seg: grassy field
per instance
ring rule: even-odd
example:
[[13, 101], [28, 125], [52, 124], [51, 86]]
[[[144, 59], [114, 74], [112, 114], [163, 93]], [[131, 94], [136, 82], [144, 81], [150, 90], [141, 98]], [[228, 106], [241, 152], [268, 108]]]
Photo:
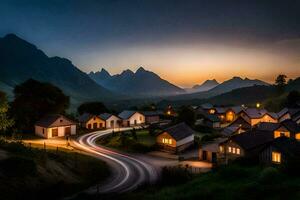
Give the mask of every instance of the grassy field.
[[144, 153], [146, 152], [153, 151], [155, 148], [155, 136], [150, 135], [148, 130], [146, 129], [142, 129], [144, 130], [136, 130], [136, 134], [135, 135], [131, 132], [133, 131], [128, 131], [120, 133], [115, 133], [108, 136], [97, 141], [98, 144], [106, 146], [112, 148], [118, 149], [123, 151], [132, 152]]
[[8, 143], [3, 140], [0, 140], [0, 187], [1, 199], [56, 199], [76, 193], [96, 184], [100, 183], [108, 177], [110, 172], [105, 163], [94, 158], [73, 152], [49, 150], [46, 151], [39, 149], [25, 147], [23, 144], [16, 142]]
[[[266, 199], [278, 200], [282, 199], [289, 200], [300, 199], [300, 177], [298, 173], [294, 175], [290, 175], [283, 172], [279, 169], [271, 167], [267, 167], [253, 166], [253, 167], [234, 165], [230, 165], [208, 173], [200, 175], [185, 183], [179, 184], [160, 185], [144, 188], [132, 193], [118, 197], [117, 199], [128, 200], [126, 199], [136, 200], [140, 199], [149, 200], [153, 199], [166, 200], [196, 199], [207, 200], [205, 199], [214, 200], [241, 200]], [[173, 181], [175, 183], [178, 176], [174, 175], [174, 178], [168, 177], [169, 183]]]

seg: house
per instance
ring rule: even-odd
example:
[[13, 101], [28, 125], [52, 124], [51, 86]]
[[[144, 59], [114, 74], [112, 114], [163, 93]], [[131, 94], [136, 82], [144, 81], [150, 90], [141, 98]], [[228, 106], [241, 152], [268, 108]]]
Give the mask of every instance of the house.
[[164, 113], [166, 116], [174, 116], [172, 117], [177, 116], [177, 114], [173, 108], [173, 107], [169, 105], [165, 110]]
[[250, 122], [243, 117], [242, 116], [238, 116], [232, 123], [227, 126], [230, 127], [241, 127], [241, 129], [246, 130], [252, 129], [250, 128], [252, 127], [250, 123]]
[[273, 140], [274, 140], [273, 133], [274, 132], [267, 131], [263, 131], [255, 129], [252, 129], [254, 130], [243, 132], [243, 133], [231, 136], [228, 140], [220, 144], [220, 156], [225, 163], [240, 157], [257, 157], [260, 151], [266, 144], [267, 143]]
[[251, 126], [253, 126], [261, 122], [270, 122], [277, 123], [278, 121], [278, 117], [276, 113], [268, 112], [267, 110], [263, 109], [252, 108], [248, 108], [246, 109], [241, 111], [239, 115], [240, 116], [244, 118]]
[[207, 112], [205, 113], [214, 114], [215, 112], [215, 110], [212, 104], [208, 103], [203, 103], [205, 104], [200, 105], [197, 110], [201, 110]]
[[279, 122], [281, 122], [287, 119], [291, 119], [297, 123], [299, 124], [300, 122], [300, 108], [285, 108], [283, 109], [279, 112], [277, 113]]
[[219, 154], [220, 152], [220, 143], [224, 142], [228, 139], [226, 138], [217, 138], [215, 141], [204, 144], [200, 146], [199, 151], [199, 160], [201, 161], [205, 161], [216, 164], [217, 163], [220, 156]]
[[159, 146], [161, 150], [171, 152], [180, 152], [184, 150], [190, 146], [194, 144], [194, 131], [188, 126], [184, 123], [180, 123], [176, 125], [165, 129], [164, 129], [161, 133], [157, 135], [156, 140], [157, 145]]
[[101, 119], [104, 121], [105, 121], [105, 128], [109, 129], [110, 128], [119, 128], [121, 126], [122, 122], [122, 120], [118, 117], [112, 114], [108, 113], [102, 113], [104, 114], [100, 114], [99, 117]]
[[35, 124], [35, 134], [44, 138], [48, 138], [59, 137], [74, 135], [76, 134], [76, 123], [62, 115], [48, 115], [43, 118], [37, 122]]
[[225, 119], [224, 121], [228, 123], [232, 122], [236, 119], [237, 119], [238, 116], [241, 111], [244, 110], [244, 107], [240, 106], [233, 106], [235, 107], [231, 107], [227, 109], [226, 110], [225, 115]]
[[145, 124], [145, 116], [141, 113], [137, 111], [134, 111], [126, 110], [122, 112], [121, 112], [118, 117], [122, 120], [122, 126], [128, 127], [131, 126], [140, 125]]
[[104, 129], [105, 127], [105, 120], [101, 119], [99, 116], [90, 114], [88, 113], [84, 113], [83, 115], [79, 116], [78, 120], [81, 127], [92, 130], [93, 129]]
[[285, 162], [290, 159], [297, 160], [295, 159], [300, 159], [300, 143], [295, 140], [295, 139], [284, 137], [279, 137], [272, 141], [267, 144], [262, 150], [259, 155], [259, 159], [261, 163], [268, 164], [281, 164]]
[[221, 122], [218, 116], [214, 114], [206, 114], [206, 112], [203, 116], [203, 124], [206, 126], [213, 128], [220, 128], [221, 126]]
[[148, 124], [158, 123], [160, 120], [160, 116], [163, 115], [163, 112], [157, 111], [142, 111], [144, 112], [140, 112], [145, 116], [145, 123]]
[[277, 138], [282, 136], [294, 138], [298, 140], [300, 140], [300, 127], [296, 122], [291, 119], [287, 119], [287, 120], [282, 121], [279, 125], [274, 131], [274, 138]]

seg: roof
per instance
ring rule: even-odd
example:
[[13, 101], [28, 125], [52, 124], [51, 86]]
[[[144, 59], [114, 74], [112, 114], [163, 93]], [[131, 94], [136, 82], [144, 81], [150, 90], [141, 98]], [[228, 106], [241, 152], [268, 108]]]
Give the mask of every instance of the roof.
[[[54, 114], [56, 115], [48, 115], [44, 117], [40, 120], [35, 123], [36, 126], [46, 127], [47, 128], [54, 127], [65, 126], [72, 125], [76, 125], [76, 123], [62, 115]], [[61, 121], [57, 119], [62, 118], [62, 121]]]
[[113, 117], [113, 114], [107, 113], [103, 113], [98, 116], [102, 119], [105, 120], [106, 120], [110, 118], [112, 115]]
[[230, 107], [230, 109], [232, 109], [236, 114], [242, 111], [243, 110], [245, 109], [241, 106], [233, 106], [235, 107]]
[[164, 129], [162, 133], [165, 132], [166, 132], [171, 136], [177, 141], [181, 140], [194, 134], [195, 132], [187, 125], [183, 122], [174, 126]]
[[283, 137], [279, 137], [268, 143], [268, 146], [272, 146], [276, 148], [276, 150], [280, 151], [280, 152], [285, 154], [288, 155], [295, 155], [300, 156], [300, 142], [292, 138]]
[[213, 108], [213, 105], [209, 103], [203, 103], [205, 104], [201, 104], [200, 107], [204, 109], [209, 109]]
[[227, 138], [217, 138], [217, 139], [213, 141], [202, 145], [201, 148], [203, 150], [211, 152], [219, 152], [219, 144], [228, 140]]
[[217, 113], [222, 114], [220, 113], [225, 113], [227, 109], [223, 107], [216, 107], [215, 109]]
[[244, 110], [243, 111], [252, 119], [257, 119], [262, 117], [267, 114], [271, 116], [272, 118], [277, 119], [278, 117], [276, 113], [270, 112], [269, 112], [265, 109], [264, 109], [248, 108]]
[[273, 132], [267, 131], [263, 131], [255, 129], [249, 131], [247, 131], [240, 134], [234, 135], [230, 137], [230, 140], [234, 141], [236, 143], [244, 149], [247, 150], [252, 149], [256, 147], [267, 143], [273, 140]]
[[299, 133], [300, 131], [300, 126], [294, 121], [290, 119], [286, 119], [288, 120], [283, 120], [285, 121], [281, 122], [281, 126], [282, 125], [290, 131], [290, 132], [295, 133]]
[[137, 111], [127, 110], [126, 110], [122, 112], [118, 115], [121, 119], [128, 119], [133, 115], [136, 113], [137, 113]]
[[291, 116], [292, 118], [295, 114], [300, 113], [300, 108], [284, 108], [279, 112], [276, 114], [280, 117], [282, 117], [284, 114], [289, 113]]
[[210, 114], [204, 113], [206, 114], [203, 114], [205, 118], [206, 119], [212, 122], [220, 122], [220, 120], [218, 116], [214, 114]]
[[96, 115], [88, 114], [90, 113], [85, 113], [83, 114], [78, 117], [78, 121], [82, 123], [86, 122], [91, 119], [91, 118], [95, 116]]
[[163, 115], [163, 112], [161, 111], [142, 111], [141, 113], [146, 116], [152, 116]]
[[234, 126], [238, 125], [236, 126], [241, 126], [242, 128], [249, 129], [251, 128], [251, 125], [244, 117], [240, 116], [237, 118], [235, 118], [237, 119], [233, 121], [229, 126]]
[[232, 125], [234, 126], [229, 126], [223, 129], [221, 133], [221, 134], [226, 136], [230, 136], [234, 133], [240, 128], [241, 128], [241, 127], [237, 125]]
[[272, 132], [279, 128], [280, 126], [280, 124], [278, 123], [264, 122], [260, 122], [260, 123], [256, 125], [256, 127], [258, 130], [267, 131], [272, 131]]

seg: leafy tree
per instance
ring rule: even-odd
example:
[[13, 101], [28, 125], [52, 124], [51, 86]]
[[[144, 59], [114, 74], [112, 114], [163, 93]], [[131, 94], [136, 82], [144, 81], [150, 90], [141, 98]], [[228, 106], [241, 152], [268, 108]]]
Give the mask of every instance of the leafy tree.
[[275, 81], [275, 84], [277, 88], [279, 94], [282, 94], [284, 92], [284, 88], [285, 88], [287, 82], [286, 80], [287, 76], [283, 74], [279, 74], [281, 75], [278, 75]]
[[293, 90], [295, 91], [291, 91], [288, 95], [286, 99], [284, 104], [286, 107], [290, 107], [291, 108], [296, 106], [298, 102], [299, 104], [300, 100], [300, 92]]
[[0, 91], [0, 132], [4, 132], [9, 128], [13, 126], [14, 122], [13, 120], [9, 118], [7, 113], [8, 111], [8, 105], [5, 93], [4, 93]]
[[79, 106], [77, 110], [80, 115], [84, 114], [85, 113], [93, 114], [94, 115], [98, 115], [102, 113], [108, 112], [108, 110], [106, 106], [101, 102], [86, 102], [88, 103], [84, 103]]
[[184, 122], [190, 126], [194, 126], [196, 119], [196, 115], [193, 109], [187, 106], [182, 106], [179, 111], [178, 114], [178, 116], [177, 121], [180, 122]]
[[66, 109], [69, 107], [69, 97], [65, 95], [59, 88], [49, 83], [44, 83], [31, 79], [30, 79], [15, 87], [14, 92], [15, 98], [11, 106], [11, 114], [14, 118], [16, 123], [16, 127], [20, 130], [32, 131], [34, 127], [34, 123], [44, 116], [48, 114], [64, 114]]

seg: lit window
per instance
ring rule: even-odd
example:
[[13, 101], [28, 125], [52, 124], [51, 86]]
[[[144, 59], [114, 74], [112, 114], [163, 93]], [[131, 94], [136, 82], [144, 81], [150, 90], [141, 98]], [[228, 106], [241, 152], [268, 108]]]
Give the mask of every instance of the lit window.
[[219, 151], [222, 152], [223, 152], [224, 148], [223, 150], [223, 146], [219, 146]]
[[233, 147], [232, 149], [232, 153], [235, 154], [236, 150], [235, 152], [236, 148]]
[[232, 152], [232, 148], [230, 147], [228, 147], [228, 151], [231, 153]]
[[215, 110], [214, 109], [210, 109], [209, 112], [210, 114], [214, 114], [215, 112]]
[[281, 163], [281, 153], [276, 152], [272, 152], [272, 161], [275, 163]]
[[295, 136], [296, 139], [299, 140], [300, 140], [300, 133], [297, 133]]
[[240, 155], [240, 149], [238, 147], [236, 150], [236, 154]]
[[169, 139], [169, 144], [172, 144], [172, 139]]

